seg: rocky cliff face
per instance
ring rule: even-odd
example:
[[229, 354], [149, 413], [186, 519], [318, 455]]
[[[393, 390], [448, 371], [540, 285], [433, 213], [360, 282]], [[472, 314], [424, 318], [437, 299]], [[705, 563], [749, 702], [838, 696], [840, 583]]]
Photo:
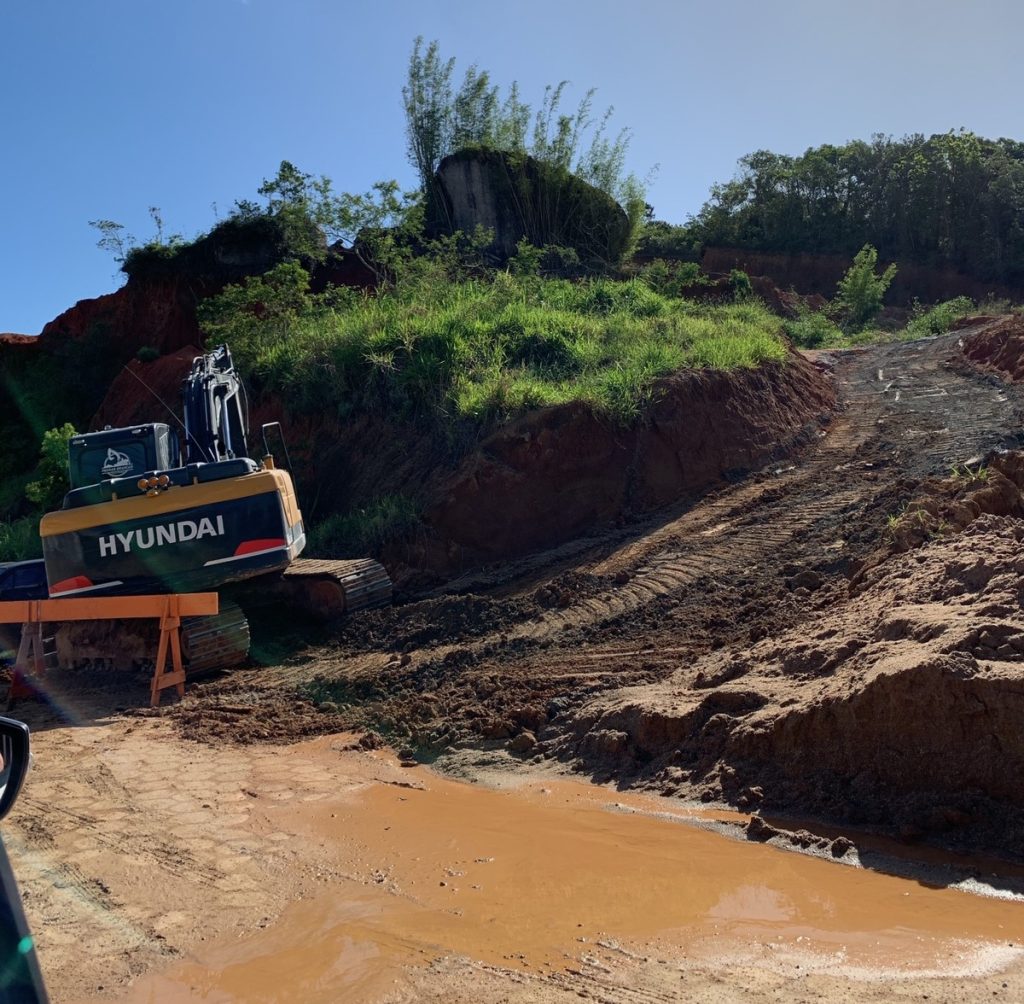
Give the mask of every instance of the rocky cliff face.
[[165, 354], [172, 353], [185, 346], [199, 344], [201, 337], [196, 319], [196, 305], [202, 297], [219, 290], [203, 282], [181, 277], [132, 281], [115, 292], [80, 301], [46, 325], [40, 335], [40, 346], [45, 351], [56, 351], [67, 341], [81, 341], [90, 337], [103, 338], [107, 343], [107, 350], [117, 355], [121, 363], [132, 357], [144, 345]]

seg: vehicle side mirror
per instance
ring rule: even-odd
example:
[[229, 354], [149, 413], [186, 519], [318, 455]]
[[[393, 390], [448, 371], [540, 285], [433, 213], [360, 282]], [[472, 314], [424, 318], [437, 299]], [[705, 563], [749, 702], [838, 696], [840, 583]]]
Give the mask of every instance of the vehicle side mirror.
[[30, 765], [30, 731], [27, 725], [19, 721], [0, 716], [0, 753], [3, 759], [3, 765], [0, 771], [0, 819], [4, 818], [13, 806], [18, 797]]

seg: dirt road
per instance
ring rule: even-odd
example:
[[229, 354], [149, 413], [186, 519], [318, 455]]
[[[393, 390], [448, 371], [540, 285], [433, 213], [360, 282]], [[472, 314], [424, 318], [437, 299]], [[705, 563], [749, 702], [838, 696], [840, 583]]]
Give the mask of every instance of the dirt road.
[[[481, 776], [487, 756], [500, 756], [503, 770], [575, 769], [601, 781], [648, 787], [681, 803], [723, 803], [765, 813], [759, 839], [831, 847], [837, 820], [852, 847], [866, 846], [862, 824], [911, 840], [1016, 853], [1004, 840], [1019, 815], [992, 816], [1002, 797], [985, 773], [997, 754], [1015, 771], [1021, 742], [984, 714], [960, 738], [995, 734], [1001, 748], [962, 773], [973, 787], [936, 799], [917, 782], [918, 760], [957, 766], [957, 742], [924, 750], [928, 720], [901, 745], [899, 716], [880, 742], [898, 768], [896, 780], [874, 761], [821, 773], [802, 786], [779, 767], [811, 732], [792, 723], [811, 708], [847, 709], [845, 732], [820, 726], [821, 740], [861, 756], [854, 741], [864, 721], [855, 699], [881, 679], [936, 680], [932, 693], [973, 702], [1020, 691], [1021, 662], [1013, 645], [1024, 585], [1015, 517], [987, 516], [960, 537], [937, 536], [915, 552], [887, 561], [851, 596], [850, 577], [879, 548], [889, 520], [921, 491], [923, 480], [1021, 442], [1024, 390], [970, 368], [958, 352], [960, 335], [821, 356], [837, 382], [842, 408], [818, 443], [685, 509], [668, 510], [448, 584], [443, 592], [355, 619], [329, 637], [295, 626], [262, 648], [267, 665], [192, 687], [186, 701], [154, 719], [125, 712], [144, 703], [141, 680], [54, 680], [69, 727], [37, 708], [25, 713], [37, 730], [40, 763], [13, 827], [14, 847], [47, 970], [66, 998], [119, 995], [131, 977], [186, 953], [198, 960], [206, 940], [219, 946], [199, 965], [214, 966], [227, 938], [272, 926], [287, 902], [387, 883], [385, 844], [366, 843], [359, 869], [347, 870], [325, 834], [300, 827], [282, 806], [317, 806], [367, 787], [366, 749], [387, 742], [408, 762], [431, 763], [463, 776]], [[956, 979], [862, 983], [841, 975], [767, 965], [763, 939], [753, 938], [738, 956], [710, 955], [680, 966], [607, 949], [581, 980], [487, 962], [473, 942], [436, 941], [440, 955], [403, 985], [407, 999], [553, 1001], [578, 994], [608, 1001], [764, 998], [878, 1000], [901, 996], [947, 1001], [1021, 993], [1020, 974]], [[350, 729], [374, 734], [330, 767], [285, 744]], [[956, 596], [936, 599], [923, 586], [991, 552], [991, 575], [961, 575]], [[1021, 905], [1010, 903], [1003, 949], [1023, 938]], [[851, 818], [848, 791], [881, 808], [879, 816]], [[421, 771], [378, 766], [386, 790]], [[788, 810], [815, 832], [786, 836]], [[933, 631], [952, 609], [961, 634]], [[909, 689], [884, 692], [885, 707], [896, 707]], [[893, 610], [904, 610], [899, 630], [890, 624]]]

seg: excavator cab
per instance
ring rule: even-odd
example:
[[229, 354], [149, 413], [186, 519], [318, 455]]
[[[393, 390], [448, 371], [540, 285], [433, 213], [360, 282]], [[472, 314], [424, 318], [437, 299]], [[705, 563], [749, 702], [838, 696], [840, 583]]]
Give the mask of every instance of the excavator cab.
[[108, 428], [100, 432], [75, 436], [69, 441], [69, 482], [72, 489], [122, 477], [139, 476], [146, 471], [163, 470], [178, 465], [180, 454], [179, 440], [175, 432], [167, 424], [153, 423], [129, 428], [117, 429]]

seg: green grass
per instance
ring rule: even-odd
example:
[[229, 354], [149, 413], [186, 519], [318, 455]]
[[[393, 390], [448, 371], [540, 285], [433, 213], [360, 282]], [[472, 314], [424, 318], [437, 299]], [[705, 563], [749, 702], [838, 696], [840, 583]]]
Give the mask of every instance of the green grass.
[[364, 557], [368, 554], [378, 552], [385, 542], [400, 536], [418, 523], [420, 515], [419, 506], [405, 495], [387, 495], [376, 499], [365, 507], [344, 513], [333, 514], [311, 525], [309, 532], [310, 553], [319, 557], [340, 558]]
[[37, 518], [23, 517], [9, 521], [0, 521], [0, 561], [17, 561], [41, 557], [42, 553]]
[[857, 333], [845, 333], [824, 314], [803, 310], [796, 319], [784, 321], [785, 332], [799, 346], [807, 348], [843, 348], [908, 341], [947, 333], [957, 319], [977, 313], [1004, 314], [1017, 310], [1007, 301], [988, 301], [977, 305], [968, 297], [960, 296], [927, 308], [917, 303], [910, 319], [904, 328], [895, 331], [869, 327]]
[[955, 320], [978, 311], [970, 297], [960, 296], [938, 304], [927, 310], [917, 307], [905, 330], [905, 338], [913, 339], [942, 334], [948, 331]]
[[846, 337], [839, 326], [823, 311], [815, 311], [803, 306], [798, 306], [798, 317], [784, 321], [784, 331], [798, 347], [811, 349], [837, 347], [846, 343]]
[[588, 401], [598, 412], [627, 423], [640, 412], [657, 378], [684, 368], [747, 369], [787, 356], [780, 321], [755, 301], [714, 307], [661, 296], [641, 280], [575, 282], [498, 274], [495, 278], [452, 283], [429, 281], [375, 296], [357, 297], [330, 304], [310, 296], [296, 301], [292, 275], [282, 287], [283, 309], [266, 308], [272, 277], [263, 277], [257, 317], [236, 291], [204, 312], [209, 339], [226, 339], [240, 364], [258, 388], [275, 391], [297, 410], [385, 410], [408, 416], [429, 413], [451, 421], [468, 420], [482, 424], [504, 420], [528, 409], [575, 400]]

